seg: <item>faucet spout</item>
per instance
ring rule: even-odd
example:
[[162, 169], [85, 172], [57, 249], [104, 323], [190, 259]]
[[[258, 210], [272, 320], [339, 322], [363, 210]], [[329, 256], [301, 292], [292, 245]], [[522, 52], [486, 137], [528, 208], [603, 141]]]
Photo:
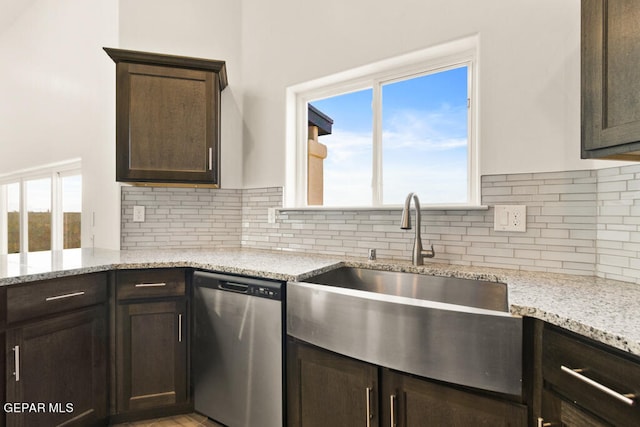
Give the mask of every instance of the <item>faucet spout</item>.
[[410, 215], [411, 201], [413, 200], [416, 213], [415, 218], [416, 223], [414, 245], [412, 253], [412, 264], [418, 266], [424, 264], [424, 258], [431, 258], [435, 256], [435, 252], [432, 244], [430, 250], [424, 250], [420, 233], [421, 227], [421, 216], [419, 199], [416, 193], [410, 192], [406, 198], [402, 213], [401, 224], [401, 229], [406, 229], [408, 230], [412, 228]]

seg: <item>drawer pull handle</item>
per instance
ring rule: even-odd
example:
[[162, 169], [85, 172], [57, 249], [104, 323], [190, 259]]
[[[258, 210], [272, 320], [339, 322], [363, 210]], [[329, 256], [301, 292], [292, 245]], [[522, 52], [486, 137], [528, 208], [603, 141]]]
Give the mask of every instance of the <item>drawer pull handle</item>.
[[44, 300], [48, 302], [51, 301], [63, 299], [84, 295], [86, 293], [83, 291], [79, 291], [81, 292], [76, 292], [67, 294], [49, 297], [48, 297]]
[[138, 283], [140, 284], [135, 284], [136, 289], [137, 288], [156, 287], [162, 287], [166, 286], [166, 283]]
[[15, 381], [18, 382], [20, 381], [20, 347], [17, 345], [13, 347], [14, 355], [14, 365], [15, 369], [14, 371]]
[[592, 386], [597, 389], [622, 402], [632, 407], [635, 403], [636, 394], [622, 394], [615, 391], [583, 375], [584, 369], [572, 369], [562, 365], [561, 370], [579, 380]]

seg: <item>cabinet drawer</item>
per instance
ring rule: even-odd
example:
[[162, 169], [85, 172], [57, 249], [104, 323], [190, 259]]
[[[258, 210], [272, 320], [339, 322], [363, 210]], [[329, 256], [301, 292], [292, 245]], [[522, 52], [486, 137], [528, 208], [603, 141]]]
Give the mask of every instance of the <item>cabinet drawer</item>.
[[11, 286], [7, 288], [7, 323], [11, 323], [88, 306], [105, 302], [107, 298], [107, 277], [105, 273], [95, 273], [36, 282], [28, 284]]
[[149, 270], [126, 270], [117, 272], [117, 299], [121, 300], [143, 298], [184, 296], [186, 287], [185, 280], [185, 269], [151, 269]]
[[640, 389], [640, 360], [614, 351], [610, 351], [594, 343], [547, 327], [543, 334], [543, 375], [545, 386], [572, 402], [607, 421], [619, 426], [640, 426], [640, 408], [638, 404]]

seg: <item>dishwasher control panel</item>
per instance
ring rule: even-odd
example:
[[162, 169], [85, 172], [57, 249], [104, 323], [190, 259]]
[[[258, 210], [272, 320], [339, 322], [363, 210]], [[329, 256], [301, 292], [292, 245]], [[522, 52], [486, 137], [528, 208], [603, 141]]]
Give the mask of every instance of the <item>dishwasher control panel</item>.
[[280, 296], [280, 291], [279, 286], [276, 290], [272, 287], [268, 287], [258, 286], [253, 289], [253, 295], [267, 298], [276, 299], [281, 299]]
[[233, 276], [215, 273], [196, 271], [194, 274], [194, 284], [197, 286], [202, 286], [223, 291], [243, 294], [251, 296], [276, 300], [283, 300], [283, 283], [278, 281], [273, 281], [249, 277]]

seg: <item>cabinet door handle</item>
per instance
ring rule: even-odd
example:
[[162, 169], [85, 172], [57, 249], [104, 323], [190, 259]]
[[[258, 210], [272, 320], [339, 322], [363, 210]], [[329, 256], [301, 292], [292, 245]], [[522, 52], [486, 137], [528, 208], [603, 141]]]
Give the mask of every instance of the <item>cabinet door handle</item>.
[[395, 427], [396, 425], [396, 415], [395, 411], [396, 401], [396, 395], [392, 394], [391, 396], [390, 394], [390, 427]]
[[15, 377], [15, 381], [18, 382], [20, 381], [20, 349], [18, 345], [17, 345], [13, 347], [14, 355], [14, 369], [15, 369], [13, 374]]
[[86, 293], [83, 291], [79, 291], [81, 292], [77, 292], [66, 294], [55, 296], [45, 298], [45, 302], [46, 300], [47, 302], [56, 300], [69, 298], [83, 295]]
[[209, 170], [212, 170], [213, 168], [213, 148], [211, 147], [209, 147], [209, 155], [208, 162]]
[[179, 326], [178, 335], [179, 340], [177, 341], [182, 342], [182, 322], [183, 316], [184, 315], [180, 314], [178, 316], [179, 323], [178, 328]]
[[156, 287], [162, 287], [166, 286], [166, 283], [140, 283], [133, 285], [137, 288]]
[[561, 370], [566, 373], [575, 378], [603, 392], [629, 406], [633, 406], [635, 402], [636, 395], [631, 393], [629, 394], [622, 394], [614, 390], [589, 378], [582, 374], [582, 372], [585, 372], [585, 369], [574, 369], [561, 365]]
[[367, 427], [371, 427], [371, 419], [373, 418], [373, 414], [371, 409], [371, 400], [372, 388], [367, 386], [366, 391], [366, 425]]

